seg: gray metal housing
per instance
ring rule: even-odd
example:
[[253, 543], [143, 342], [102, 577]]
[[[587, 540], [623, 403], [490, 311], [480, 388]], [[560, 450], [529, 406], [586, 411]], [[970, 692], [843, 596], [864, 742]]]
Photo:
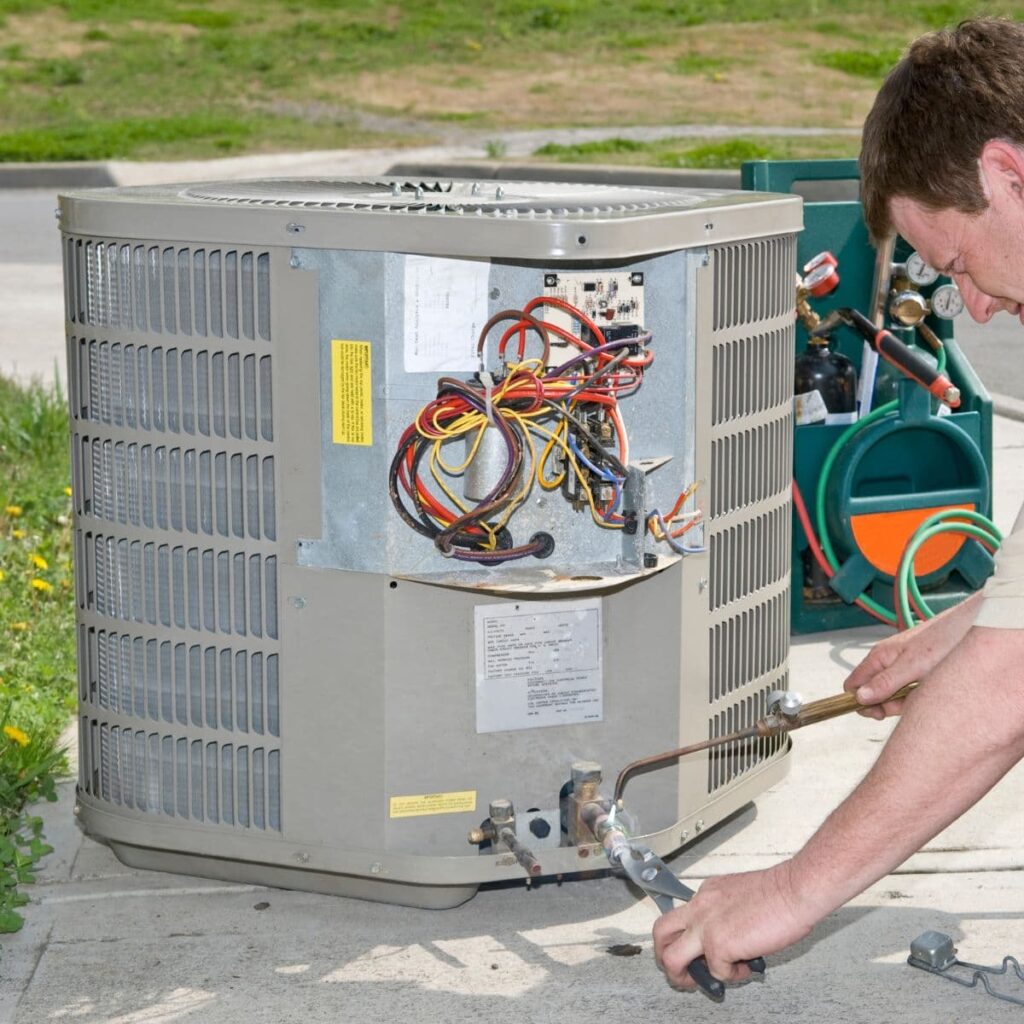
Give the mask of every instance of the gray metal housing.
[[[562, 846], [525, 831], [531, 817], [558, 823], [559, 795], [576, 757], [600, 762], [608, 779], [629, 759], [740, 729], [763, 713], [765, 696], [787, 682], [794, 264], [800, 200], [766, 194], [507, 182], [278, 181], [82, 191], [62, 196], [76, 544], [81, 750], [79, 818], [129, 864], [435, 907], [456, 905], [483, 883], [522, 876], [511, 856], [466, 845], [494, 798], [509, 797], [520, 812], [520, 833], [551, 875], [600, 866], [600, 848]], [[549, 524], [558, 541], [549, 564], [452, 567], [399, 521], [387, 500], [386, 469], [401, 429], [434, 392], [435, 376], [402, 368], [403, 265], [411, 253], [485, 264], [489, 309], [520, 306], [542, 290], [544, 273], [643, 271], [656, 358], [639, 393], [621, 403], [638, 459], [671, 459], [648, 476], [647, 507], [668, 502], [686, 479], [702, 479], [705, 552], [684, 556], [609, 539], [556, 503], [523, 511], [525, 532]], [[474, 688], [478, 606], [536, 607], [599, 598], [603, 711], [599, 721], [479, 733]], [[632, 781], [628, 807], [655, 852], [667, 855], [753, 798], [786, 771], [785, 747], [769, 743], [719, 751]], [[373, 445], [337, 445], [331, 437], [331, 343], [360, 338], [372, 344]], [[412, 798], [416, 814], [396, 816], [393, 798]]]

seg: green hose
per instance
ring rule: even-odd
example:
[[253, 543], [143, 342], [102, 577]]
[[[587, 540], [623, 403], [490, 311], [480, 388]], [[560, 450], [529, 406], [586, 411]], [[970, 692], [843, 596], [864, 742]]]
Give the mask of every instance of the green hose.
[[1002, 534], [990, 519], [974, 511], [965, 509], [947, 508], [934, 513], [922, 522], [913, 535], [902, 556], [898, 570], [896, 592], [903, 621], [908, 628], [915, 623], [910, 603], [911, 596], [924, 619], [932, 619], [935, 614], [922, 597], [913, 570], [913, 564], [918, 551], [930, 538], [943, 533], [957, 533], [971, 537], [994, 549], [1001, 545]]
[[[901, 560], [897, 584], [898, 601], [903, 618], [908, 627], [914, 623], [910, 612], [908, 591], [926, 618], [931, 618], [934, 614], [921, 597], [916, 580], [911, 570], [916, 552], [929, 537], [941, 532], [962, 532], [997, 548], [1003, 537], [991, 521], [978, 513], [961, 509], [947, 509], [936, 513], [924, 520], [912, 536]], [[828, 482], [836, 460], [843, 447], [861, 430], [898, 409], [900, 401], [894, 400], [877, 408], [842, 432], [826, 455], [819, 474], [815, 497], [815, 513], [820, 547], [834, 573], [838, 571], [839, 563], [828, 533], [826, 514], [826, 495]], [[900, 624], [896, 615], [871, 598], [864, 591], [857, 600], [895, 628]], [[936, 354], [937, 368], [941, 373], [946, 367], [946, 351], [941, 347]], [[948, 523], [939, 528], [935, 525], [949, 516], [956, 515], [960, 520], [969, 519], [971, 523]]]
[[[858, 431], [895, 411], [899, 404], [897, 399], [879, 407], [844, 430], [830, 449], [822, 465], [815, 494], [815, 511], [819, 541], [823, 552], [833, 571], [838, 571], [839, 564], [827, 530], [826, 513], [826, 494], [828, 481], [835, 462], [841, 450]], [[897, 626], [896, 616], [870, 597], [865, 592], [858, 599], [867, 607], [893, 626]]]

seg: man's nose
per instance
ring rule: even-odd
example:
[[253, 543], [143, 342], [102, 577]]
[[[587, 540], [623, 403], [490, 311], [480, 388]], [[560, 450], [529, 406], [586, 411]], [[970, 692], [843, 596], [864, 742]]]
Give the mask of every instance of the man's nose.
[[964, 300], [965, 306], [972, 319], [979, 323], [987, 323], [999, 308], [996, 299], [979, 289], [967, 275], [961, 274], [954, 274], [953, 278], [959, 289]]

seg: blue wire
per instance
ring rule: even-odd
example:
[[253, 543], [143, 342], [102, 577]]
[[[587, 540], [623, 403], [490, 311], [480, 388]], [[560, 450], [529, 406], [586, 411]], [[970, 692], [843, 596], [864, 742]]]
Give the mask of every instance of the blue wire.
[[607, 522], [615, 512], [620, 502], [621, 492], [617, 479], [608, 471], [600, 469], [586, 458], [579, 449], [570, 433], [567, 439], [570, 448], [578, 459], [590, 470], [612, 485], [614, 490], [613, 500], [607, 512], [602, 515], [602, 520]]
[[658, 509], [652, 509], [648, 515], [648, 519], [652, 518], [656, 519], [664, 535], [663, 539], [671, 546], [674, 551], [681, 554], [691, 554], [702, 553], [707, 550], [705, 546], [692, 547], [678, 542], [670, 535], [669, 529]]

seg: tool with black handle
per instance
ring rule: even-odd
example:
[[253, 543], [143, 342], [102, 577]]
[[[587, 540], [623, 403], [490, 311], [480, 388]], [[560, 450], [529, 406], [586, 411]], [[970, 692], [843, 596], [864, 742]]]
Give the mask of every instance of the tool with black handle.
[[855, 329], [880, 356], [943, 403], [952, 408], [958, 407], [960, 403], [960, 392], [946, 375], [938, 370], [921, 355], [902, 342], [886, 329], [878, 327], [867, 317], [855, 309], [843, 308], [834, 311], [809, 333], [813, 336], [826, 336], [841, 322]]
[[[618, 864], [634, 883], [652, 898], [661, 913], [666, 913], [673, 908], [675, 900], [689, 901], [696, 893], [675, 876], [660, 858], [647, 848], [634, 843], [629, 843], [630, 853], [623, 853]], [[687, 970], [690, 976], [700, 989], [711, 998], [717, 1001], [723, 1000], [725, 995], [725, 984], [711, 973], [705, 958], [702, 954], [689, 964]], [[767, 968], [763, 956], [747, 961], [747, 965], [753, 973], [764, 974]]]
[[[598, 841], [602, 844], [610, 864], [618, 868], [653, 900], [662, 914], [672, 909], [676, 899], [688, 902], [696, 893], [679, 880], [661, 859], [647, 846], [630, 836], [625, 826], [616, 820], [615, 809], [602, 800], [585, 805], [582, 811], [583, 820]], [[705, 957], [701, 955], [688, 965], [688, 973], [699, 988], [713, 1000], [723, 1001], [725, 993], [725, 984], [710, 973]], [[762, 956], [746, 962], [753, 973], [763, 974], [767, 968]]]

